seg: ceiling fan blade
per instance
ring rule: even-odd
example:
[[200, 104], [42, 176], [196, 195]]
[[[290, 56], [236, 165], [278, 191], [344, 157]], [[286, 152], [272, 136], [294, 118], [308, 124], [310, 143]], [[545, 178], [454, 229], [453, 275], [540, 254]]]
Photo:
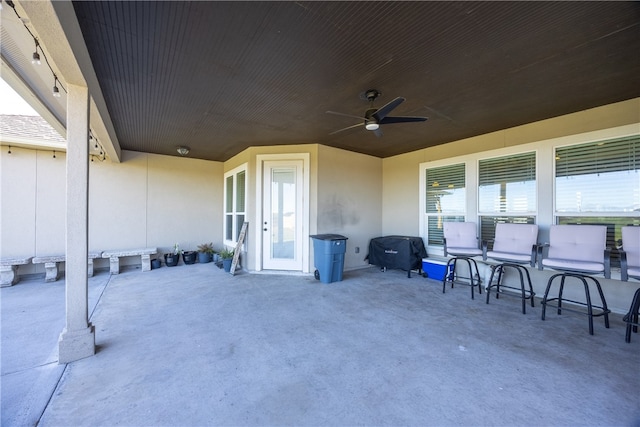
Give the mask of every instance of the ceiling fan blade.
[[398, 97], [383, 106], [374, 113], [373, 116], [380, 123], [386, 116], [388, 114], [400, 104], [406, 100], [402, 97]]
[[362, 126], [364, 126], [364, 122], [362, 123], [361, 123], [344, 128], [340, 129], [330, 133], [329, 135], [333, 135], [337, 133], [351, 129]]
[[396, 117], [386, 117], [379, 122], [381, 124], [406, 123], [411, 122], [422, 122], [428, 120], [428, 118], [426, 117], [410, 116], [398, 116]]
[[357, 119], [362, 120], [364, 120], [365, 119], [361, 116], [357, 116], [343, 113], [332, 111], [326, 111], [326, 113], [336, 115], [348, 117]]
[[381, 128], [379, 128], [372, 132], [374, 133], [376, 137], [382, 137], [383, 133]]

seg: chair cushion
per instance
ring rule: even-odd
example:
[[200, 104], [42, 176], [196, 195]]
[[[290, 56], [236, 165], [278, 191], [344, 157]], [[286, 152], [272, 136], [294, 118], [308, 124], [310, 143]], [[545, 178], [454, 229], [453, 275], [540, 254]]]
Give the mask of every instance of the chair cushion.
[[510, 252], [487, 251], [487, 257], [499, 261], [506, 261], [518, 263], [527, 263], [531, 262], [531, 246], [528, 254], [518, 254]]
[[542, 260], [543, 266], [553, 269], [562, 270], [578, 271], [582, 272], [593, 273], [600, 273], [604, 271], [604, 263], [581, 261], [562, 259], [551, 259], [547, 258]]
[[447, 251], [449, 255], [458, 256], [477, 256], [482, 255], [482, 250], [477, 248], [461, 247], [448, 247], [447, 245]]
[[475, 223], [471, 222], [444, 222], [443, 227], [443, 234], [447, 244], [447, 251], [453, 254], [454, 247], [457, 250], [470, 249], [477, 249], [479, 248], [477, 236], [477, 228]]
[[639, 273], [631, 274], [631, 270], [640, 270], [640, 227], [636, 226], [625, 226], [621, 228], [623, 249], [626, 253], [627, 257], [627, 262], [629, 270], [629, 275], [635, 276]]
[[534, 224], [518, 224], [498, 223], [496, 226], [495, 237], [493, 247], [493, 251], [487, 252], [488, 257], [494, 258], [493, 254], [497, 253], [510, 254], [510, 259], [516, 259], [515, 255], [525, 255], [523, 261], [529, 261], [532, 253], [532, 248], [537, 242], [538, 230], [538, 226]]
[[628, 276], [631, 277], [638, 279], [640, 279], [640, 268], [636, 267], [632, 268], [630, 266], [627, 271]]
[[[604, 264], [604, 253], [606, 246], [606, 239], [607, 227], [596, 225], [552, 225], [550, 228], [550, 241], [548, 253], [548, 259], [543, 261], [543, 265], [551, 267], [550, 262], [555, 262], [554, 260], [565, 262], [579, 262]], [[603, 267], [597, 271], [603, 271]], [[592, 271], [592, 269], [587, 269], [587, 271]]]

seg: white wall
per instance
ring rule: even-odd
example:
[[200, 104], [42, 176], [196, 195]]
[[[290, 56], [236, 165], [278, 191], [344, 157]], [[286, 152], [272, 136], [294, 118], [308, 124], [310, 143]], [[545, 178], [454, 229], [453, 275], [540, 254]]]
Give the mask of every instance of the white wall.
[[[211, 242], [222, 244], [222, 230], [223, 164], [216, 162], [123, 151], [122, 163], [101, 162], [95, 161], [90, 164], [89, 217], [89, 250], [128, 249], [143, 247], [158, 247], [161, 252], [168, 252], [178, 242], [183, 250], [195, 250], [200, 243]], [[51, 151], [39, 151], [12, 147], [10, 155], [6, 146], [0, 152], [1, 177], [0, 220], [2, 226], [0, 257], [65, 254], [65, 153], [57, 153], [54, 160]], [[24, 266], [19, 268], [19, 275], [45, 271], [42, 266]], [[121, 260], [123, 265], [141, 263], [138, 257]], [[96, 268], [108, 267], [108, 260], [96, 261]]]

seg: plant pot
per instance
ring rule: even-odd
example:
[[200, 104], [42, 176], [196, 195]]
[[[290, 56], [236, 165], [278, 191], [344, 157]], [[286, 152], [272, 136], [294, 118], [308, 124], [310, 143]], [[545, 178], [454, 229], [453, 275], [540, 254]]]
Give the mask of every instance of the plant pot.
[[184, 251], [182, 255], [184, 263], [188, 265], [194, 264], [196, 261], [196, 254], [198, 254], [194, 251]]
[[213, 256], [213, 261], [216, 263], [220, 262], [220, 257], [218, 253], [214, 253]]
[[212, 259], [211, 254], [210, 254], [206, 252], [198, 252], [198, 262], [201, 263], [207, 263], [211, 261]]
[[179, 261], [179, 254], [164, 254], [165, 262], [166, 266], [168, 267], [172, 267], [177, 265]]
[[161, 260], [159, 259], [154, 259], [152, 260], [151, 261], [151, 269], [157, 269], [161, 267]]
[[223, 266], [225, 272], [230, 272], [231, 269], [232, 259], [230, 258], [226, 259], [224, 259], [222, 260]]

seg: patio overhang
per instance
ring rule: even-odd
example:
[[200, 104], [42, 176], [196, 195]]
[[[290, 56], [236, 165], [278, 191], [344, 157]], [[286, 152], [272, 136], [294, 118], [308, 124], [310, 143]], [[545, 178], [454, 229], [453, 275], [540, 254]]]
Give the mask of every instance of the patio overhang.
[[[99, 85], [78, 25], [71, 2], [44, 2], [14, 1], [15, 12], [5, 4], [2, 14], [2, 32], [3, 44], [1, 60], [2, 78], [36, 110], [62, 137], [66, 139], [67, 118], [66, 85], [71, 84], [90, 88], [90, 127], [92, 135], [97, 139], [111, 161], [119, 162], [121, 158], [121, 149]], [[29, 62], [34, 49], [34, 36], [38, 41], [38, 45], [44, 57], [37, 67]], [[60, 90], [60, 98], [53, 97], [51, 89], [54, 84], [54, 75], [59, 80]], [[67, 147], [56, 147], [64, 151]]]

